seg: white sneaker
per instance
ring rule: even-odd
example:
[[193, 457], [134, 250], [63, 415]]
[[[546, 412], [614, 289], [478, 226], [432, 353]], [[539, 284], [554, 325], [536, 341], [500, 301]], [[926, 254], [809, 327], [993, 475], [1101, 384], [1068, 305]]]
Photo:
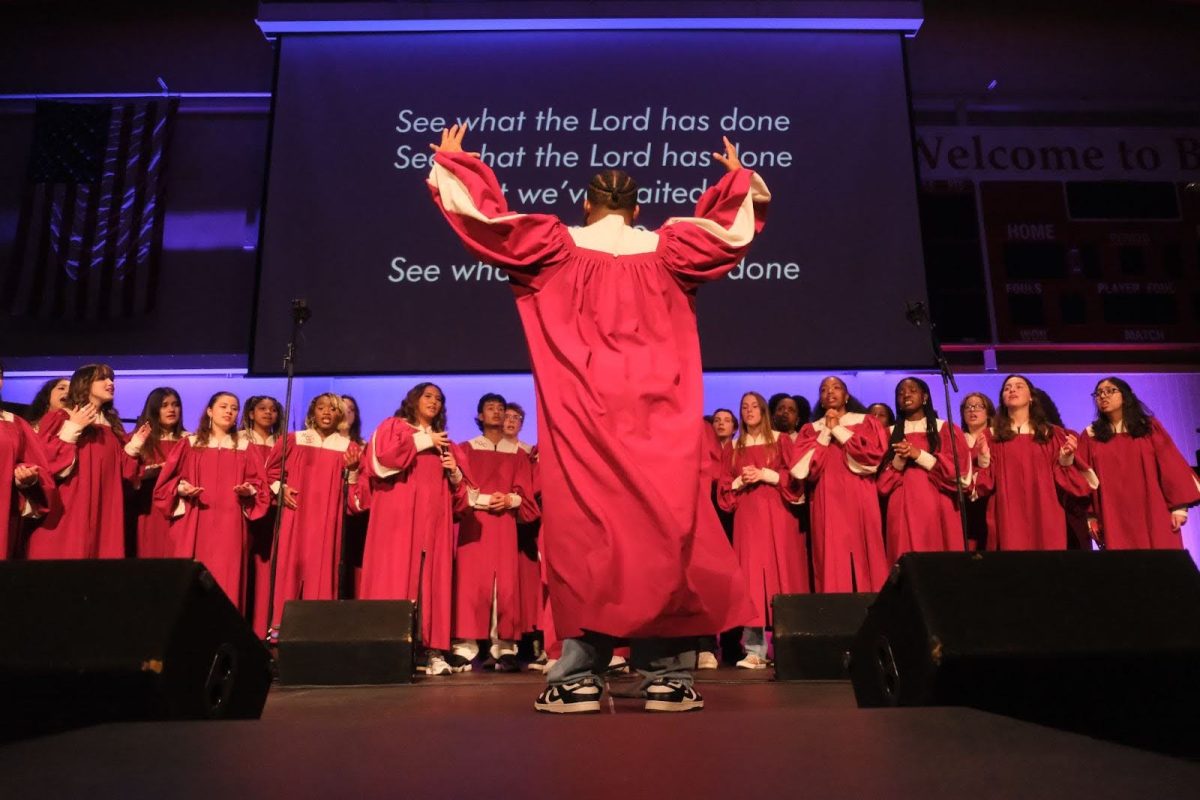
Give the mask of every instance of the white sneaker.
[[718, 669], [719, 665], [717, 658], [712, 652], [703, 651], [698, 654], [697, 661], [697, 670], [714, 670]]
[[754, 670], [765, 669], [768, 667], [768, 662], [756, 654], [750, 653], [741, 660], [736, 663], [736, 667], [746, 669], [750, 669]]
[[439, 676], [452, 674], [454, 670], [441, 655], [431, 655], [425, 671], [427, 676]]

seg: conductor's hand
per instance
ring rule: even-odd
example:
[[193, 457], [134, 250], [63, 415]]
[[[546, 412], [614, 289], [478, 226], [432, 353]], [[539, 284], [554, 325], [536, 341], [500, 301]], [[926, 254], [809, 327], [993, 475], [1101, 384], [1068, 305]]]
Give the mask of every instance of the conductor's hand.
[[736, 147], [728, 138], [723, 136], [724, 154], [715, 152], [712, 154], [715, 161], [723, 165], [727, 171], [732, 172], [741, 168]]
[[[462, 140], [469, 126], [465, 123], [460, 123], [442, 131], [440, 144], [430, 144], [431, 149], [436, 153], [463, 153]], [[480, 153], [471, 151], [468, 155], [478, 158]]]

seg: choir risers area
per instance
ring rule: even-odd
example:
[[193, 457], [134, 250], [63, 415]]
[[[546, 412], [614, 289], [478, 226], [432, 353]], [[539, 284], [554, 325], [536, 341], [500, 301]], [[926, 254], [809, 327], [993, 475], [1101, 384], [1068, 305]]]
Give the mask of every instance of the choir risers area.
[[848, 682], [783, 683], [722, 669], [702, 682], [707, 706], [702, 713], [648, 715], [636, 699], [617, 698], [599, 715], [548, 717], [531, 710], [539, 676], [468, 673], [404, 686], [273, 690], [261, 721], [110, 724], [0, 747], [0, 780], [6, 797], [212, 798], [217, 797], [556, 798], [622, 800], [629, 798], [860, 798], [932, 800], [971, 798], [1193, 798], [1200, 783], [1200, 765], [968, 709], [940, 708], [857, 710]]

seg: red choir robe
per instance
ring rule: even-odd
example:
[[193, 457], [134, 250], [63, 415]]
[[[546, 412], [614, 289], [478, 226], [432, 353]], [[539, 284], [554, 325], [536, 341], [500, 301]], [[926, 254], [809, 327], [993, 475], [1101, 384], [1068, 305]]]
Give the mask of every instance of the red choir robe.
[[156, 453], [148, 453], [143, 449], [136, 487], [133, 492], [130, 507], [135, 516], [134, 522], [136, 530], [136, 557], [141, 558], [175, 558], [175, 545], [170, 533], [171, 520], [154, 506], [154, 491], [162, 466], [170, 456], [184, 441], [186, 434], [178, 440], [160, 440]]
[[977, 485], [980, 472], [980, 460], [983, 446], [989, 441], [987, 435], [981, 431], [978, 436], [964, 431], [964, 437], [971, 452], [971, 468], [970, 479], [965, 488], [967, 503], [966, 513], [968, 529], [967, 534], [967, 543], [969, 548], [974, 551], [987, 549], [987, 515], [988, 497], [980, 495]]
[[[296, 510], [281, 506], [272, 627], [278, 629], [285, 601], [294, 599], [319, 600], [336, 600], [343, 519], [348, 506], [347, 479], [357, 481], [357, 467], [351, 474], [347, 467], [347, 454], [354, 461], [359, 460], [358, 446], [342, 433], [333, 433], [323, 439], [314, 429], [289, 434], [288, 453], [288, 485], [298, 493]], [[282, 471], [282, 439], [274, 447], [266, 466], [266, 474], [273, 496], [277, 495]]]
[[[220, 444], [211, 440], [207, 446], [196, 446], [196, 435], [189, 435], [171, 454], [163, 466], [154, 492], [154, 502], [159, 511], [171, 519], [171, 534], [175, 547], [174, 557], [192, 559], [203, 564], [233, 603], [244, 613], [246, 608], [246, 549], [248, 520], [261, 518], [269, 508], [267, 483], [257, 459], [249, 453], [246, 442], [239, 438], [223, 440]], [[177, 492], [181, 479], [204, 490], [199, 496], [188, 498], [181, 497]], [[255, 494], [242, 498], [232, 488], [243, 483], [250, 483], [256, 488]]]
[[519, 440], [514, 443], [522, 455], [529, 460], [531, 474], [533, 497], [538, 503], [539, 511], [538, 518], [527, 523], [518, 520], [517, 532], [518, 546], [518, 589], [523, 631], [540, 630], [545, 597], [545, 587], [541, 568], [540, 547], [540, 499], [539, 494], [540, 480], [539, 469], [534, 446]]
[[[733, 514], [733, 545], [738, 557], [756, 615], [751, 624], [759, 628], [772, 625], [771, 600], [778, 593], [806, 593], [810, 591], [807, 564], [807, 546], [796, 518], [787, 507], [796, 497], [789, 486], [788, 465], [792, 446], [787, 436], [780, 436], [769, 449], [763, 436], [748, 436], [743, 448], [736, 444], [722, 450], [722, 468], [718, 491], [718, 501], [723, 509]], [[766, 473], [763, 480], [748, 486], [742, 484], [741, 471], [746, 466], [758, 467]]]
[[1107, 549], [1179, 549], [1183, 547], [1181, 531], [1172, 529], [1171, 512], [1200, 504], [1200, 481], [1158, 420], [1152, 418], [1150, 434], [1134, 439], [1119, 422], [1115, 434], [1106, 443], [1096, 440], [1090, 425], [1080, 438], [1079, 457], [1090, 469], [1084, 473], [1092, 492], [1091, 516], [1098, 519], [1101, 539]]
[[[465, 505], [467, 493], [466, 481], [454, 485], [446, 474], [429, 432], [394, 416], [381, 423], [369, 441], [359, 481], [370, 480], [369, 497], [370, 516], [365, 547], [361, 588], [362, 599], [420, 599], [422, 640], [425, 646], [436, 650], [449, 650], [451, 642], [451, 621], [453, 604], [454, 518], [456, 503], [460, 511]], [[356, 503], [364, 495], [356, 492]], [[456, 460], [462, 460], [455, 446]]]
[[[534, 493], [533, 473], [530, 458], [513, 443], [503, 440], [496, 444], [481, 435], [458, 445], [463, 457], [461, 466], [468, 482], [467, 503], [459, 524], [455, 559], [453, 636], [460, 639], [490, 639], [493, 598], [496, 612], [496, 635], [500, 640], [515, 641], [528, 630], [526, 613], [521, 604], [517, 527], [519, 522], [530, 523], [539, 518], [540, 513]], [[509, 495], [510, 509], [497, 514], [488, 510], [488, 498], [494, 491]]]
[[1061, 461], [1058, 453], [1066, 441], [1067, 431], [1053, 425], [1049, 441], [1036, 442], [1027, 424], [1009, 441], [997, 441], [990, 431], [986, 432], [990, 454], [988, 466], [980, 468], [976, 482], [976, 492], [981, 496], [990, 496], [987, 514], [989, 550], [1059, 550], [1067, 548], [1067, 527], [1065, 511], [1058, 492], [1075, 497], [1085, 497], [1089, 490], [1083, 474], [1071, 458]]
[[[246, 549], [247, 555], [247, 584], [246, 615], [255, 633], [264, 636], [268, 633], [268, 614], [270, 575], [270, 561], [277, 500], [272, 496], [269, 511], [257, 519], [248, 520]], [[242, 429], [239, 433], [239, 438], [247, 443], [247, 455], [256, 461], [264, 478], [266, 477], [266, 465], [277, 440], [275, 436], [263, 438], [254, 431]]]
[[428, 181], [436, 203], [471, 253], [507, 271], [528, 344], [538, 400], [538, 437], [542, 482], [543, 548], [557, 633], [564, 638], [580, 637], [584, 630], [621, 637], [696, 637], [746, 623], [754, 616], [734, 554], [722, 532], [700, 473], [704, 441], [696, 422], [703, 414], [701, 361], [694, 306], [696, 288], [727, 273], [742, 259], [761, 224], [769, 194], [760, 178], [745, 168], [727, 174], [700, 199], [695, 218], [672, 218], [656, 231], [635, 229], [613, 214], [584, 227], [569, 227], [552, 215], [511, 213], [495, 175], [481, 160], [465, 154], [438, 153]]
[[940, 440], [938, 451], [930, 453], [926, 419], [904, 422], [905, 439], [922, 452], [916, 460], [903, 459], [896, 456], [886, 459], [876, 484], [881, 495], [888, 498], [886, 528], [886, 551], [889, 562], [894, 563], [906, 552], [962, 551], [964, 545], [962, 524], [958, 506], [952, 437], [956, 440], [959, 469], [965, 496], [972, 479], [970, 448], [958, 427], [938, 418], [936, 422]]
[[791, 474], [795, 480], [807, 482], [807, 496], [811, 511], [811, 541], [815, 591], [825, 593], [874, 592], [879, 590], [887, 577], [890, 565], [885, 552], [875, 477], [887, 449], [887, 435], [879, 421], [871, 415], [847, 412], [832, 431], [828, 429], [823, 418], [803, 426], [794, 448]]
[[[57, 498], [54, 480], [41, 440], [25, 420], [9, 412], [0, 410], [0, 562], [21, 556], [22, 544], [19, 540], [22, 519], [45, 518]], [[14, 471], [21, 466], [38, 468], [37, 480], [31, 485], [23, 488], [16, 485]]]
[[71, 422], [66, 411], [56, 408], [45, 415], [39, 425], [39, 433], [46, 451], [49, 467], [57, 482], [62, 512], [34, 530], [28, 541], [27, 556], [31, 559], [121, 558], [125, 556], [125, 542], [123, 482], [134, 481], [139, 471], [138, 450], [101, 417], [83, 430]]

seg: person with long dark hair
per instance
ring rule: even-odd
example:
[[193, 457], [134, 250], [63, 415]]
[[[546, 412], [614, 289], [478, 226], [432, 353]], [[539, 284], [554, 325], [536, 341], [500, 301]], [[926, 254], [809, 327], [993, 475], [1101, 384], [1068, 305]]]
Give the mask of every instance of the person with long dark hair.
[[150, 432], [149, 424], [142, 424], [131, 437], [126, 434], [119, 415], [114, 407], [115, 380], [112, 368], [104, 364], [88, 364], [77, 369], [71, 377], [66, 409], [51, 409], [40, 422], [39, 433], [46, 450], [49, 467], [55, 476], [63, 512], [34, 530], [29, 538], [27, 553], [30, 559], [121, 558], [125, 556], [125, 535], [123, 483], [135, 480], [139, 470], [138, 455]]
[[987, 540], [987, 513], [988, 497], [979, 495], [976, 486], [980, 469], [990, 464], [990, 449], [988, 432], [995, 414], [995, 408], [990, 398], [980, 392], [970, 392], [962, 400], [959, 407], [961, 428], [971, 452], [971, 476], [967, 489], [967, 503], [966, 510], [968, 547], [976, 551], [985, 549]]
[[462, 151], [464, 127], [458, 124], [443, 132], [427, 183], [447, 222], [472, 253], [505, 271], [524, 327], [538, 396], [544, 519], [543, 536], [553, 614], [565, 648], [533, 708], [546, 713], [598, 713], [612, 648], [629, 638], [635, 666], [645, 674], [645, 710], [673, 712], [702, 710], [703, 702], [693, 683], [697, 636], [742, 624], [754, 615], [732, 549], [721, 531], [703, 484], [702, 374], [694, 295], [701, 285], [725, 276], [743, 258], [764, 219], [770, 195], [760, 177], [741, 166], [735, 145], [725, 137], [724, 151], [711, 156], [727, 173], [700, 197], [694, 217], [674, 217], [654, 231], [634, 227], [640, 210], [636, 180], [621, 170], [607, 169], [591, 177], [582, 206], [586, 224], [574, 228], [553, 215], [511, 213], [496, 174], [476, 155]]
[[422, 381], [409, 390], [395, 414], [378, 425], [368, 444], [359, 481], [369, 480], [370, 518], [365, 548], [361, 586], [361, 599], [421, 599], [421, 639], [428, 652], [427, 675], [445, 675], [455, 671], [444, 658], [450, 648], [453, 603], [454, 531], [454, 508], [465, 509], [468, 488], [459, 465], [460, 451], [447, 434], [445, 396], [436, 384]]
[[[262, 516], [248, 521], [247, 564], [246, 578], [247, 584], [247, 619], [257, 635], [266, 636], [268, 632], [267, 616], [269, 601], [270, 565], [275, 513], [267, 513]], [[255, 394], [247, 399], [242, 414], [238, 440], [245, 442], [248, 457], [253, 458], [265, 478], [266, 464], [284, 426], [282, 406], [275, 397]], [[273, 506], [277, 501], [273, 496], [271, 500]]]
[[289, 600], [337, 600], [342, 526], [347, 506], [346, 483], [358, 481], [360, 449], [343, 431], [345, 415], [342, 398], [334, 393], [322, 393], [311, 400], [306, 413], [304, 430], [288, 434], [287, 469], [287, 486], [279, 486], [283, 467], [283, 437], [276, 442], [266, 466], [266, 478], [281, 507], [274, 587], [273, 618], [269, 621], [268, 634], [278, 631], [285, 603]]
[[776, 393], [770, 397], [767, 404], [769, 413], [770, 424], [773, 430], [788, 437], [789, 441], [794, 443], [798, 435], [799, 428], [808, 420], [801, 416], [801, 411], [794, 397], [786, 393]]
[[246, 612], [248, 521], [265, 515], [270, 506], [267, 482], [256, 457], [248, 451], [248, 442], [238, 436], [238, 398], [230, 392], [216, 392], [208, 401], [194, 432], [172, 452], [163, 466], [155, 488], [154, 501], [159, 511], [171, 519], [171, 535], [176, 548], [175, 557], [193, 559], [204, 564], [221, 588], [242, 613]]
[[1013, 374], [1004, 379], [990, 436], [990, 459], [987, 467], [981, 467], [976, 485], [978, 494], [989, 494], [987, 546], [989, 550], [1058, 550], [1067, 548], [1067, 525], [1064, 506], [1059, 495], [1086, 497], [1089, 487], [1075, 462], [1078, 442], [1076, 437], [1048, 420], [1045, 402], [1037, 398], [1036, 388], [1026, 376]]
[[[42, 445], [36, 433], [27, 421], [0, 407], [0, 562], [21, 556], [20, 533], [23, 519], [44, 518], [55, 498], [55, 486]], [[4, 367], [0, 362], [0, 391], [3, 387]]]
[[[888, 558], [893, 563], [906, 552], [957, 551], [963, 550], [963, 530], [958, 508], [956, 480], [961, 479], [964, 489], [969, 483], [971, 474], [970, 449], [957, 426], [937, 417], [927, 382], [910, 375], [899, 381], [895, 389], [897, 424], [890, 429], [889, 448], [891, 458], [886, 458], [878, 479], [878, 492], [888, 498], [886, 529], [886, 546]], [[959, 479], [955, 469], [955, 445], [957, 450]]]
[[185, 436], [181, 397], [172, 387], [157, 387], [148, 394], [138, 420], [138, 425], [148, 424], [150, 432], [139, 454], [141, 464], [136, 486], [130, 489], [127, 524], [134, 526], [134, 554], [139, 558], [174, 558], [175, 547], [170, 534], [170, 520], [153, 507], [154, 488], [162, 467], [175, 448], [181, 445]]
[[[360, 505], [354, 500], [358, 487], [356, 482], [351, 488], [351, 502], [343, 521], [343, 539], [342, 560], [345, 574], [340, 577], [340, 598], [347, 599], [356, 597], [358, 582], [361, 572], [366, 533], [369, 522], [369, 500]], [[343, 424], [346, 436], [359, 447], [359, 453], [365, 453], [366, 443], [362, 436], [362, 420], [357, 399], [348, 393], [341, 396], [346, 417]], [[360, 496], [365, 499], [368, 493], [362, 492]]]
[[743, 630], [744, 657], [736, 663], [739, 668], [764, 670], [768, 665], [765, 629], [773, 624], [771, 600], [776, 594], [806, 593], [810, 590], [807, 567], [807, 548], [796, 520], [787, 509], [787, 502], [792, 498], [788, 468], [791, 446], [787, 435], [773, 430], [766, 400], [758, 392], [746, 392], [741, 401], [740, 434], [734, 445], [723, 452], [723, 468], [717, 496], [722, 508], [733, 514], [733, 542], [756, 616]]
[[1166, 431], [1125, 380], [1114, 375], [1098, 381], [1093, 394], [1098, 415], [1080, 438], [1079, 458], [1092, 470], [1087, 475], [1093, 490], [1091, 527], [1096, 538], [1106, 549], [1179, 549], [1183, 547], [1181, 529], [1187, 520], [1188, 508], [1200, 504], [1200, 481]]
[[811, 509], [811, 540], [815, 592], [859, 592], [878, 591], [888, 574], [889, 566], [885, 552], [875, 478], [887, 450], [887, 436], [883, 428], [850, 393], [844, 381], [836, 376], [828, 376], [820, 384], [818, 405], [814, 412], [815, 421], [804, 427], [793, 451], [791, 476], [807, 484], [806, 492]]
[[36, 433], [43, 417], [51, 410], [61, 408], [65, 409], [70, 386], [70, 378], [54, 377], [44, 382], [31, 401], [26, 411], [26, 419]]
[[876, 402], [867, 406], [867, 413], [876, 418], [884, 429], [888, 430], [892, 428], [896, 425], [897, 419], [896, 415], [890, 405], [882, 402]]

